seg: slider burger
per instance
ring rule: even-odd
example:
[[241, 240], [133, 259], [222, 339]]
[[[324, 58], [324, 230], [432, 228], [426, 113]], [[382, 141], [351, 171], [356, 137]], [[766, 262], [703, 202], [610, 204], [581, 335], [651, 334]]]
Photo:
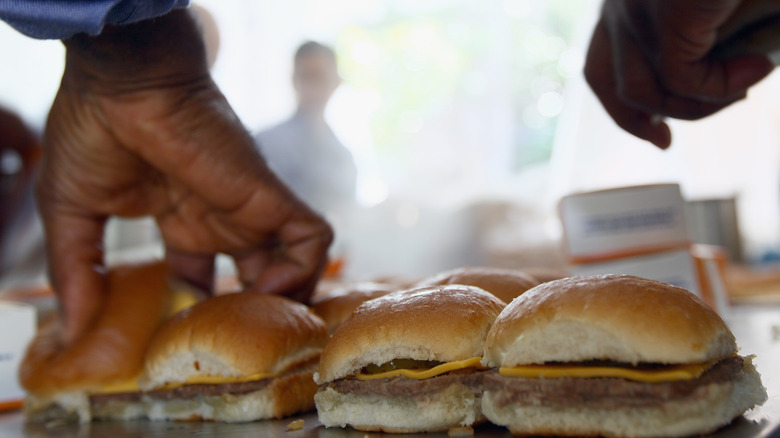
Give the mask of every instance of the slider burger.
[[356, 308], [365, 301], [383, 296], [395, 290], [395, 286], [376, 282], [361, 282], [349, 285], [344, 285], [329, 292], [326, 296], [313, 300], [312, 305], [314, 312], [320, 316], [325, 322], [328, 329], [329, 333], [333, 333], [338, 326], [340, 324], [349, 317]]
[[527, 290], [541, 283], [538, 279], [522, 271], [493, 267], [462, 267], [440, 273], [424, 280], [420, 281], [419, 286], [431, 286], [455, 284], [474, 286], [491, 293], [503, 301], [508, 303]]
[[631, 276], [607, 275], [588, 277], [573, 277], [543, 284], [527, 292], [508, 305], [496, 320], [487, 337], [484, 363], [496, 369], [486, 374], [484, 381], [483, 412], [491, 422], [507, 426], [514, 435], [676, 436], [707, 433], [726, 425], [745, 411], [766, 401], [766, 393], [750, 358], [738, 356], [734, 337], [721, 318], [690, 292], [667, 284]]
[[315, 379], [319, 386], [315, 399], [320, 422], [328, 427], [349, 425], [358, 430], [404, 433], [438, 431], [460, 426], [469, 426], [484, 420], [480, 410], [482, 372], [480, 365], [485, 337], [491, 324], [505, 304], [492, 295], [478, 288], [461, 285], [452, 285], [414, 289], [393, 293], [365, 302], [337, 328], [322, 355]]
[[242, 422], [282, 417], [314, 408], [313, 397], [317, 388], [312, 378], [321, 352], [328, 338], [324, 322], [307, 307], [284, 297], [246, 292], [218, 296], [202, 302], [168, 320], [159, 330], [149, 347], [139, 384], [143, 390], [146, 415], [153, 420], [208, 420], [228, 422]]
[[44, 324], [29, 346], [20, 367], [19, 377], [21, 385], [27, 392], [25, 403], [25, 414], [31, 421], [46, 421], [52, 419], [77, 419], [85, 423], [94, 418], [130, 419], [142, 416], [141, 397], [136, 381], [142, 370], [146, 349], [156, 329], [167, 317], [197, 300], [196, 293], [182, 289], [172, 290], [167, 284], [167, 266], [163, 263], [117, 267], [110, 270], [107, 276], [107, 291], [99, 315], [88, 332], [67, 348], [61, 341], [61, 325], [59, 320], [53, 319]]

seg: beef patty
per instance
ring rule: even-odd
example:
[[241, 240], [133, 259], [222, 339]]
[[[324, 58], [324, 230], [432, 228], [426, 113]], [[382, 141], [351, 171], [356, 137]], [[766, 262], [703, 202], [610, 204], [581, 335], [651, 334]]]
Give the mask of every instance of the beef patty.
[[586, 405], [592, 408], [609, 408], [652, 406], [672, 400], [693, 399], [706, 394], [709, 385], [733, 381], [743, 369], [744, 358], [737, 356], [720, 360], [696, 379], [652, 383], [635, 381], [619, 378], [578, 378], [574, 377], [552, 378], [528, 378], [501, 376], [496, 369], [486, 373], [483, 382], [484, 390], [491, 393], [497, 406], [502, 407], [511, 403], [532, 406], [564, 407], [574, 405]]
[[[89, 396], [91, 405], [113, 401], [138, 402], [145, 396], [153, 399], [162, 400], [187, 399], [206, 396], [214, 396], [226, 394], [239, 395], [261, 390], [271, 383], [274, 377], [252, 381], [214, 384], [187, 384], [173, 388], [156, 390], [145, 392], [138, 392], [103, 394], [94, 394]], [[312, 363], [284, 374], [286, 376], [301, 373], [313, 373], [316, 365]]]
[[652, 405], [671, 400], [689, 398], [705, 392], [709, 384], [733, 381], [743, 368], [744, 358], [736, 356], [720, 360], [696, 379], [652, 383], [633, 381], [621, 378], [578, 378], [574, 377], [552, 378], [526, 378], [501, 376], [497, 370], [483, 371], [461, 370], [422, 380], [400, 377], [380, 379], [360, 380], [353, 378], [340, 379], [321, 385], [320, 390], [330, 388], [342, 394], [366, 395], [371, 394], [389, 397], [412, 397], [441, 391], [456, 383], [472, 388], [477, 396], [484, 390], [493, 393], [498, 407], [514, 402], [525, 405], [568, 406], [575, 404], [586, 404], [590, 407], [614, 408], [619, 407]]
[[483, 376], [485, 372], [468, 369], [455, 371], [426, 379], [416, 379], [403, 377], [363, 380], [351, 378], [337, 380], [321, 385], [319, 389], [331, 388], [339, 393], [360, 395], [373, 394], [388, 397], [412, 397], [424, 394], [428, 394], [444, 390], [454, 384], [460, 384], [472, 389], [477, 395], [481, 394]]

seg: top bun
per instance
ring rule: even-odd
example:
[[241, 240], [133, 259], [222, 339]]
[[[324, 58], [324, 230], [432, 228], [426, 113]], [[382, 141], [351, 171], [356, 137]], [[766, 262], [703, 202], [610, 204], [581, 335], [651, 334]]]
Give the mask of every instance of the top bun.
[[225, 295], [208, 299], [180, 313], [166, 322], [160, 329], [150, 345], [145, 362], [145, 372], [138, 384], [144, 390], [155, 389], [169, 382], [182, 382], [193, 376], [239, 377], [258, 373], [279, 374], [318, 357], [328, 337], [324, 322], [307, 307], [284, 297], [255, 293], [245, 292]]
[[550, 362], [575, 362], [591, 360], [609, 360], [634, 364], [641, 362], [671, 364], [704, 362], [736, 354], [735, 339], [723, 320], [700, 299], [688, 291], [668, 284], [627, 275], [605, 275], [588, 277], [572, 277], [542, 284], [530, 290], [512, 302], [497, 318], [487, 337], [484, 363], [492, 367], [502, 367]]
[[571, 276], [571, 274], [561, 269], [545, 267], [540, 267], [525, 267], [518, 269], [522, 272], [536, 279], [541, 283], [557, 280]]
[[383, 296], [395, 290], [396, 286], [374, 282], [361, 282], [349, 285], [345, 285], [330, 292], [328, 296], [322, 297], [312, 303], [313, 310], [325, 321], [329, 332], [333, 332], [342, 322], [348, 318], [357, 307], [365, 301]]
[[337, 329], [323, 352], [316, 381], [321, 384], [347, 376], [370, 364], [380, 365], [395, 359], [429, 360], [446, 362], [481, 356], [488, 329], [505, 304], [494, 296], [479, 288], [462, 285], [428, 287], [393, 293], [364, 303], [345, 321]]
[[521, 271], [509, 269], [492, 267], [463, 267], [443, 272], [419, 282], [419, 286], [432, 286], [458, 284], [478, 287], [492, 294], [507, 303], [527, 290], [538, 285], [540, 281], [528, 274]]
[[111, 268], [107, 276], [107, 292], [101, 306], [100, 314], [88, 332], [66, 349], [61, 340], [61, 325], [59, 320], [52, 320], [42, 328], [28, 348], [19, 373], [21, 385], [29, 392], [38, 396], [51, 396], [59, 392], [87, 391], [99, 389], [107, 385], [118, 384], [136, 378], [143, 368], [143, 358], [153, 334], [171, 310], [171, 291], [167, 282], [167, 265], [159, 263]]

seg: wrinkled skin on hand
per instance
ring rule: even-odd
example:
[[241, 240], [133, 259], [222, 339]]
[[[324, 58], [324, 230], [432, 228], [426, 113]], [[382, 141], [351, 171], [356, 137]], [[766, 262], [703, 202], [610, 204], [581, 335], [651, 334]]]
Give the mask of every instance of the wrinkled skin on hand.
[[743, 55], [723, 60], [709, 55], [716, 42], [718, 29], [740, 6], [743, 0], [605, 0], [601, 17], [594, 32], [587, 57], [585, 71], [586, 79], [606, 110], [619, 126], [636, 136], [651, 142], [662, 149], [671, 144], [671, 133], [663, 118], [668, 117], [689, 120], [700, 119], [716, 112], [745, 97], [748, 89], [772, 71], [773, 65], [767, 57], [759, 55]]
[[97, 37], [78, 35], [64, 42], [67, 50], [66, 68], [46, 126], [41, 176], [37, 187], [39, 205], [45, 227], [51, 280], [61, 304], [65, 325], [64, 340], [71, 343], [89, 327], [101, 306], [105, 285], [102, 245], [104, 226], [109, 216], [134, 217], [152, 215], [156, 220], [166, 247], [166, 257], [173, 273], [208, 291], [213, 286], [214, 256], [218, 251], [234, 257], [241, 280], [249, 292], [284, 294], [305, 302], [325, 264], [327, 250], [333, 233], [325, 221], [296, 198], [269, 170], [250, 137], [210, 77], [200, 36], [189, 11], [179, 10], [157, 19], [119, 27], [108, 27]]

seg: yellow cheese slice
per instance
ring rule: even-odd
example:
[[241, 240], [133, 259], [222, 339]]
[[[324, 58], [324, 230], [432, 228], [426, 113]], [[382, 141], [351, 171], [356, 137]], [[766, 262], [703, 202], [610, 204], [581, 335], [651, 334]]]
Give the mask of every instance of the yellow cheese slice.
[[365, 380], [387, 378], [401, 376], [414, 379], [427, 379], [447, 372], [472, 367], [480, 367], [481, 357], [474, 357], [468, 359], [457, 361], [448, 362], [431, 368], [418, 370], [404, 369], [398, 369], [380, 373], [370, 374], [358, 373], [355, 377], [359, 380]]
[[198, 303], [199, 301], [197, 294], [197, 292], [181, 287], [172, 290], [169, 306], [168, 315], [170, 317]]
[[[186, 385], [197, 384], [213, 384], [236, 383], [254, 381], [277, 376], [276, 374], [266, 373], [257, 373], [252, 375], [230, 377], [214, 376], [193, 376], [189, 378], [184, 382], [169, 382], [159, 389], [172, 389]], [[108, 394], [121, 393], [138, 392], [137, 377], [126, 381], [108, 385], [98, 389], [90, 391], [91, 394]]]
[[108, 394], [127, 393], [138, 392], [139, 388], [137, 384], [137, 378], [133, 378], [125, 381], [112, 384], [106, 385], [98, 389], [89, 391], [90, 394]]
[[504, 376], [534, 378], [553, 378], [572, 377], [585, 378], [606, 377], [617, 378], [645, 382], [661, 382], [693, 379], [698, 377], [711, 366], [714, 362], [707, 363], [672, 365], [651, 369], [646, 369], [602, 366], [554, 365], [530, 365], [511, 367], [499, 367], [499, 373]]
[[171, 389], [180, 387], [185, 385], [204, 384], [215, 384], [238, 383], [256, 381], [277, 376], [279, 374], [265, 373], [256, 373], [251, 375], [239, 376], [195, 376], [189, 377], [185, 382], [171, 382], [167, 383], [162, 387], [157, 389]]

